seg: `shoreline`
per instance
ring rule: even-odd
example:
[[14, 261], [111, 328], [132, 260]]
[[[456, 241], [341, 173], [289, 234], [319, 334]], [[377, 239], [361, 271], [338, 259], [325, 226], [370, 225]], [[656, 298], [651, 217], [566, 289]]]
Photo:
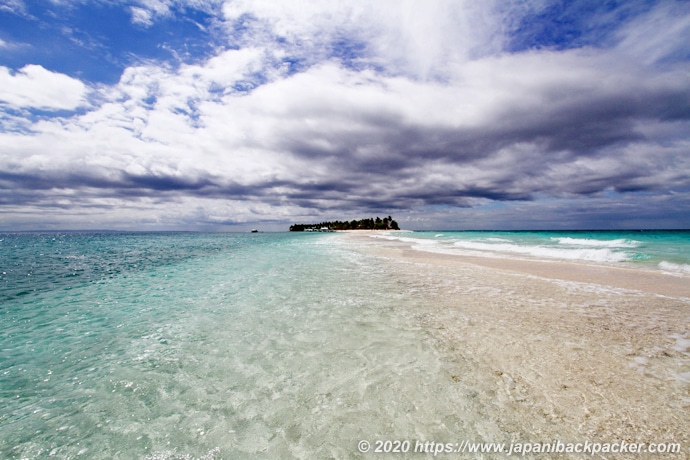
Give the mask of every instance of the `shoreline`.
[[[533, 259], [507, 256], [495, 257], [487, 257], [418, 250], [412, 248], [412, 244], [405, 242], [378, 239], [377, 251], [391, 251], [402, 257], [430, 263], [453, 265], [454, 264], [470, 264], [493, 269], [551, 279], [596, 284], [617, 288], [641, 291], [661, 295], [685, 297], [690, 298], [690, 277], [679, 274], [672, 274], [644, 268], [624, 267], [584, 262], [577, 262], [565, 260]], [[349, 235], [366, 237], [371, 240], [370, 235], [377, 235], [376, 231], [342, 231]]]
[[372, 238], [365, 234], [346, 234], [345, 239], [356, 250], [385, 260], [386, 270], [408, 289], [416, 293], [420, 321], [455, 367], [454, 374], [445, 377], [450, 385], [459, 378], [474, 396], [485, 416], [498, 420], [504, 433], [517, 442], [546, 442], [557, 439], [570, 441], [659, 443], [676, 442], [682, 445], [682, 454], [665, 454], [663, 458], [685, 458], [690, 450], [690, 434], [687, 429], [687, 415], [690, 410], [690, 287], [687, 278], [641, 270], [569, 262], [461, 256], [413, 250], [410, 243]]

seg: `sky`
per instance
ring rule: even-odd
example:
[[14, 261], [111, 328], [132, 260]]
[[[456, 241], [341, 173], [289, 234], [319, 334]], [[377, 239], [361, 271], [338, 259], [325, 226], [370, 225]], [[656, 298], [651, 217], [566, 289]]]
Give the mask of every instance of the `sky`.
[[690, 2], [667, 0], [485, 0], [310, 0], [0, 0], [0, 231], [43, 230], [191, 230], [208, 231], [285, 230], [292, 224], [393, 215], [402, 228], [423, 230], [616, 229], [690, 228]]

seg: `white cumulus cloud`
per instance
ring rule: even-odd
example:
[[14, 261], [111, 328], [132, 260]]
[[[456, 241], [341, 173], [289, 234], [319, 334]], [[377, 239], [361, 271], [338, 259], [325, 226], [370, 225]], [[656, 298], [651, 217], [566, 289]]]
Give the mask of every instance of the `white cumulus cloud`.
[[0, 103], [19, 109], [28, 108], [46, 110], [73, 110], [86, 104], [88, 89], [86, 85], [79, 80], [70, 77], [66, 75], [50, 71], [39, 65], [27, 65], [13, 73], [9, 68], [0, 66]]

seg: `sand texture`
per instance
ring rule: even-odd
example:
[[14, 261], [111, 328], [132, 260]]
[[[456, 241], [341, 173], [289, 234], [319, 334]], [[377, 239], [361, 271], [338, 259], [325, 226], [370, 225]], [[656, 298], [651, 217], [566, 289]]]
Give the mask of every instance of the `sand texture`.
[[[400, 282], [418, 298], [420, 320], [453, 362], [451, 375], [444, 376], [450, 385], [458, 384], [474, 402], [478, 418], [491, 417], [510, 440], [517, 442], [594, 442], [681, 443], [682, 454], [654, 454], [643, 458], [690, 458], [690, 280], [661, 273], [570, 263], [474, 258], [427, 253], [410, 249], [410, 244], [349, 234], [345, 236], [367, 253], [378, 255]], [[638, 454], [603, 454], [592, 458], [640, 458]], [[550, 453], [540, 458], [560, 458]]]

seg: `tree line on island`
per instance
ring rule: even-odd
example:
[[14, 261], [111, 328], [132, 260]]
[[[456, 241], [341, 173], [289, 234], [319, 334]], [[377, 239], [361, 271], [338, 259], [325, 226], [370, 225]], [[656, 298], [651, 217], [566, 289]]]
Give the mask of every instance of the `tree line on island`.
[[289, 227], [289, 231], [320, 231], [324, 229], [333, 231], [336, 230], [399, 230], [398, 223], [390, 216], [381, 219], [380, 217], [348, 221], [329, 221], [316, 224], [294, 224]]

